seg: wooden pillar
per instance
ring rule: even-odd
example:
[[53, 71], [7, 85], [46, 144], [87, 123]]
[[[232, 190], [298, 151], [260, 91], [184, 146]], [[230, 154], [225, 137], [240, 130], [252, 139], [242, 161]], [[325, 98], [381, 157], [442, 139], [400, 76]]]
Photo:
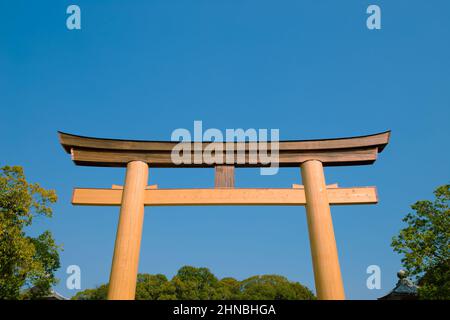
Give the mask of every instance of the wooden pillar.
[[301, 166], [302, 179], [305, 188], [307, 217], [310, 243], [314, 272], [316, 292], [319, 300], [341, 300], [345, 299], [343, 284], [340, 269], [336, 244], [327, 192], [322, 163], [316, 160], [310, 160], [305, 162]]
[[145, 162], [139, 161], [132, 161], [127, 164], [126, 177], [122, 197], [121, 207], [111, 271], [108, 294], [108, 300], [134, 300], [137, 278], [139, 257], [143, 223], [144, 209], [144, 191], [147, 185], [148, 177], [148, 166]]
[[215, 188], [234, 188], [235, 184], [234, 167], [234, 165], [216, 165], [215, 168]]

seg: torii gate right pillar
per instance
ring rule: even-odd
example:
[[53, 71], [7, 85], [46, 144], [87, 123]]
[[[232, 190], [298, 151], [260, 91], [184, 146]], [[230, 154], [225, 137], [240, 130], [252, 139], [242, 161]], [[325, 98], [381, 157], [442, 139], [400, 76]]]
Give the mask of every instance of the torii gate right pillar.
[[301, 173], [306, 195], [306, 207], [308, 227], [311, 251], [314, 273], [316, 293], [319, 300], [341, 300], [345, 299], [344, 289], [341, 274], [335, 237], [333, 227], [322, 163], [317, 160], [310, 160], [301, 164]]

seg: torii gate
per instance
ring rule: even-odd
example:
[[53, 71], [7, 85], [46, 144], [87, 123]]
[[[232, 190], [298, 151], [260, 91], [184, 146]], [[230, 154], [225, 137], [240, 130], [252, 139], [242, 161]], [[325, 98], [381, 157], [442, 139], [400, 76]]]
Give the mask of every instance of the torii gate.
[[[323, 166], [361, 165], [372, 164], [389, 141], [390, 131], [372, 135], [332, 139], [289, 141], [279, 141], [279, 167], [300, 167], [303, 185], [294, 185], [290, 188], [273, 189], [261, 188], [234, 188], [234, 167], [263, 167], [261, 163], [208, 164], [204, 162], [190, 165], [175, 165], [171, 159], [171, 151], [178, 142], [147, 141], [104, 139], [80, 136], [59, 132], [59, 139], [66, 152], [72, 154], [72, 159], [76, 165], [106, 167], [127, 167], [124, 186], [114, 186], [110, 189], [74, 189], [72, 205], [121, 206], [109, 284], [108, 300], [132, 300], [135, 296], [136, 283], [143, 222], [144, 206], [228, 205], [304, 205], [306, 209], [310, 243], [317, 297], [323, 300], [341, 300], [345, 297], [330, 209], [330, 205], [363, 204], [377, 204], [376, 187], [340, 188], [336, 185], [325, 185]], [[159, 189], [155, 186], [148, 186], [148, 167], [215, 167], [215, 189]], [[247, 143], [232, 142], [235, 151], [239, 144], [244, 144], [246, 160], [250, 154]]]

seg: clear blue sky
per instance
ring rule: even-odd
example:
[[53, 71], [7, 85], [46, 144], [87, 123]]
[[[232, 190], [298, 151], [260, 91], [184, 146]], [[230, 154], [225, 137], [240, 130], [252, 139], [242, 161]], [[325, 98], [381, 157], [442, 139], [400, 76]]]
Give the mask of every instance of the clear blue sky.
[[[373, 299], [387, 293], [395, 284], [401, 258], [390, 249], [390, 240], [403, 226], [401, 220], [415, 200], [430, 198], [435, 187], [449, 182], [450, 58], [450, 5], [449, 1], [270, 1], [2, 1], [0, 5], [0, 165], [23, 165], [29, 180], [57, 190], [59, 201], [54, 207], [54, 219], [38, 219], [29, 232], [35, 234], [49, 228], [62, 246], [59, 292], [69, 297], [76, 292], [65, 288], [66, 267], [75, 263], [82, 268], [82, 289], [90, 288], [108, 281], [119, 208], [73, 207], [70, 203], [72, 187], [104, 187], [123, 183], [124, 169], [76, 167], [58, 143], [57, 130], [97, 137], [167, 140], [175, 128], [192, 128], [194, 120], [202, 120], [205, 128], [279, 128], [281, 139], [303, 139], [363, 135], [392, 129], [392, 141], [373, 166], [326, 168], [327, 182], [348, 186], [377, 185], [380, 199], [379, 205], [333, 207], [332, 211], [346, 293], [349, 299]], [[219, 277], [231, 276], [241, 279], [257, 274], [280, 274], [314, 288], [304, 207], [167, 207], [146, 209], [139, 272], [166, 274], [170, 278], [182, 265], [207, 266]], [[165, 187], [209, 187], [213, 185], [213, 171], [208, 169], [157, 169], [150, 171], [150, 183]], [[239, 187], [285, 187], [301, 181], [299, 169], [282, 169], [277, 176], [260, 176], [258, 170], [237, 170], [236, 182]], [[369, 4], [379, 4], [382, 10], [382, 30], [370, 32], [366, 27], [366, 9]], [[74, 2], [82, 9], [82, 30], [69, 31], [66, 27], [66, 7]], [[366, 267], [372, 264], [380, 265], [382, 272], [382, 290], [366, 289]]]

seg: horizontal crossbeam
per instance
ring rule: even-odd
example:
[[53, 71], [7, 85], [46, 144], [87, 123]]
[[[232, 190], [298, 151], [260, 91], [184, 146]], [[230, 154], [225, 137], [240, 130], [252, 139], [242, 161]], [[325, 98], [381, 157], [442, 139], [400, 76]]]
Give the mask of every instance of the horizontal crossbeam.
[[[146, 189], [144, 192], [144, 206], [188, 206], [195, 205], [199, 206], [206, 205], [306, 205], [305, 189], [260, 189], [231, 188], [229, 189]], [[357, 188], [327, 188], [329, 204], [334, 205], [369, 204], [376, 204], [378, 201], [376, 187], [359, 187]], [[76, 188], [73, 193], [72, 204], [77, 205], [112, 206], [117, 206], [121, 205], [122, 194], [123, 190], [119, 189], [90, 189]]]

